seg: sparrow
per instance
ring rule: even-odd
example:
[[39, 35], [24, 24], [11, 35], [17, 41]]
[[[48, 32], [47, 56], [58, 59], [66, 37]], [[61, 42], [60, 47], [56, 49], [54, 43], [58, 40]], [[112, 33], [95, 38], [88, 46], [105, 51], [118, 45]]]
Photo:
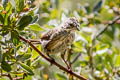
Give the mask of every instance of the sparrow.
[[43, 53], [44, 51], [50, 58], [54, 60], [55, 59], [51, 58], [50, 54], [55, 54], [60, 53], [61, 55], [61, 57], [69, 69], [70, 69], [70, 68], [66, 61], [65, 60], [64, 56], [67, 51], [67, 50], [71, 45], [75, 38], [75, 31], [79, 31], [80, 30], [80, 26], [78, 20], [76, 18], [70, 17], [71, 18], [67, 18], [60, 26], [56, 27], [53, 29], [49, 31], [44, 34], [43, 35], [41, 38], [41, 40], [42, 44], [41, 44], [43, 49]]
[[41, 38], [42, 46], [44, 50], [44, 52], [48, 54], [49, 56], [49, 54], [64, 53], [67, 49], [72, 43], [75, 38], [75, 31], [80, 30], [80, 26], [78, 20], [72, 17], [68, 18], [60, 25], [61, 26], [56, 27], [53, 29], [44, 34], [43, 35]]

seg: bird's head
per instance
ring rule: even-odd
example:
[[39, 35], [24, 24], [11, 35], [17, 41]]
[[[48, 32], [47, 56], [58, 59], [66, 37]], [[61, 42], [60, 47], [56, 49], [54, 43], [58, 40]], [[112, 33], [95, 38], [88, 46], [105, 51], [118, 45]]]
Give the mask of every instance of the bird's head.
[[65, 29], [72, 31], [77, 30], [79, 31], [80, 30], [80, 26], [78, 20], [72, 17], [71, 17], [67, 19], [66, 20], [63, 24]]

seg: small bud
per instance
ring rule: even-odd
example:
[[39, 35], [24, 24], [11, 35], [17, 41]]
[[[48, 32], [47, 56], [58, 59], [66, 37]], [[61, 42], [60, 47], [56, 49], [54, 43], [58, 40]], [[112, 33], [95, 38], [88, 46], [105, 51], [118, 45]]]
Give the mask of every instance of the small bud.
[[6, 11], [2, 11], [2, 14], [6, 14]]

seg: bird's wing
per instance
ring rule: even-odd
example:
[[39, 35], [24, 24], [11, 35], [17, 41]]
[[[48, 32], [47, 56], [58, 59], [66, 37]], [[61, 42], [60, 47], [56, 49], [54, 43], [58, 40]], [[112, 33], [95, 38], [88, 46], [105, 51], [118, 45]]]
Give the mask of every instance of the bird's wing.
[[43, 34], [41, 38], [42, 42], [42, 46], [45, 47], [47, 47], [47, 49], [50, 49], [54, 47], [54, 46], [58, 41], [57, 39], [57, 42], [55, 41], [59, 33], [59, 30], [55, 29], [53, 29], [47, 32], [48, 33]]
[[53, 29], [42, 35], [41, 40], [60, 40], [58, 39], [66, 35], [67, 32], [63, 30], [62, 30], [59, 28], [60, 29], [56, 28], [54, 29]]
[[50, 40], [51, 35], [55, 32], [54, 28], [53, 30], [51, 30], [46, 33], [42, 35], [41, 40]]
[[57, 46], [61, 44], [62, 44], [62, 43], [66, 38], [68, 36], [68, 32], [63, 30], [59, 30], [57, 31], [50, 36], [50, 42], [46, 45], [53, 46], [53, 44], [55, 48], [55, 44]]

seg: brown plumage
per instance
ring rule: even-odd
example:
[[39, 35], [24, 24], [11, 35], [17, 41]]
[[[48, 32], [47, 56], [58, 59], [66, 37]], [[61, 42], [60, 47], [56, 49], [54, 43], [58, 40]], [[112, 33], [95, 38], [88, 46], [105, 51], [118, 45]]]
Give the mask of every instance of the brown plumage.
[[61, 53], [65, 52], [67, 48], [71, 45], [75, 37], [75, 31], [80, 29], [79, 28], [79, 26], [80, 28], [79, 23], [75, 18], [69, 18], [59, 26], [49, 31], [45, 34], [43, 35], [41, 39], [43, 48], [45, 53], [50, 54]]

